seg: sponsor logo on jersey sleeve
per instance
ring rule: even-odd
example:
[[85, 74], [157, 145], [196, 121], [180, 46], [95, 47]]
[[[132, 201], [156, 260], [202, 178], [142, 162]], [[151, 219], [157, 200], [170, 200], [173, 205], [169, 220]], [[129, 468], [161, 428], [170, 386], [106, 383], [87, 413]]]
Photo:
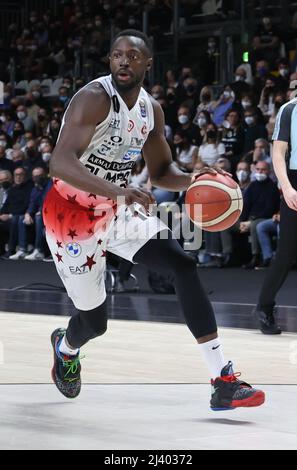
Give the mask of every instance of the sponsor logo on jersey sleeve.
[[141, 115], [144, 119], [147, 115], [145, 101], [141, 99], [140, 98], [139, 103]]

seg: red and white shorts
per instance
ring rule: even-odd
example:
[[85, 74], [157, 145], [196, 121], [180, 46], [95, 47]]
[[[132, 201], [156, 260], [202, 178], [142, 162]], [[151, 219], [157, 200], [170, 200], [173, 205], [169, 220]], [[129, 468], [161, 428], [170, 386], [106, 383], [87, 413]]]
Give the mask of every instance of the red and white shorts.
[[91, 310], [102, 304], [106, 298], [105, 283], [106, 251], [109, 251], [125, 259], [133, 262], [133, 257], [147, 241], [161, 231], [169, 228], [155, 216], [147, 216], [142, 213], [135, 214], [126, 206], [122, 205], [117, 208], [113, 200], [83, 192], [59, 180], [54, 180], [54, 185], [47, 195], [43, 207], [43, 218], [46, 230], [46, 239], [54, 260], [57, 270], [69, 296], [78, 310]]

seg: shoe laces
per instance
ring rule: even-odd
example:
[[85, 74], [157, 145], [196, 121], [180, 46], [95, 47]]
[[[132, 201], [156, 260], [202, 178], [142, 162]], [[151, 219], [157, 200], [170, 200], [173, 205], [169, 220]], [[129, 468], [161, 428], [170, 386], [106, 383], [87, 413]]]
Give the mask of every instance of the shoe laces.
[[84, 357], [86, 356], [78, 356], [73, 359], [70, 358], [70, 356], [65, 356], [65, 354], [62, 358], [63, 367], [67, 369], [67, 370], [64, 377], [65, 380], [72, 381], [78, 380], [78, 377], [70, 378], [66, 376], [78, 374], [77, 373], [80, 364], [80, 360], [85, 358]]

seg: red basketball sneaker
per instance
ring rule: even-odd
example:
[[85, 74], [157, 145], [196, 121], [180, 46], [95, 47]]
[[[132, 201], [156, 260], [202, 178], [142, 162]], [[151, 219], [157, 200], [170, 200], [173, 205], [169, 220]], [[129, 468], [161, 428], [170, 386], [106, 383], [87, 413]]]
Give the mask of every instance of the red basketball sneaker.
[[221, 377], [217, 377], [216, 379], [211, 381], [212, 388], [212, 392], [210, 404], [212, 410], [215, 411], [231, 410], [240, 407], [256, 407], [262, 405], [265, 401], [265, 395], [263, 391], [252, 388], [252, 386], [242, 381], [238, 380], [238, 377], [242, 374], [233, 372], [232, 363], [230, 360], [227, 365], [221, 370]]

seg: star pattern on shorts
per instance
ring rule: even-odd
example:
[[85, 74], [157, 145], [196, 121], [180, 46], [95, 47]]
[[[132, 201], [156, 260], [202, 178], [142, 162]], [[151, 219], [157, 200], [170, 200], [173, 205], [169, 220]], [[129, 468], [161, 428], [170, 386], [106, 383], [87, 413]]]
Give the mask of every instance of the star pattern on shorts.
[[61, 223], [63, 221], [64, 217], [63, 213], [58, 213], [57, 216], [58, 221]]
[[107, 251], [103, 250], [102, 251], [101, 257], [106, 257], [106, 252]]
[[97, 198], [96, 194], [90, 193], [89, 192], [88, 198], [92, 198], [93, 197], [94, 199], [98, 199]]
[[76, 199], [77, 195], [76, 194], [73, 196], [71, 196], [67, 194], [67, 198], [69, 202], [73, 204], [76, 203]]
[[94, 258], [95, 254], [94, 253], [91, 257], [87, 256], [87, 259], [86, 263], [81, 266], [82, 267], [89, 267], [89, 271], [91, 271], [94, 264], [95, 266], [96, 262], [95, 263]]
[[57, 257], [58, 261], [58, 262], [62, 262], [63, 263], [62, 257], [63, 256], [58, 253], [58, 252], [54, 255]]
[[53, 180], [53, 184], [56, 185], [57, 185], [58, 181], [60, 180], [55, 178]]
[[91, 228], [87, 230], [87, 233], [93, 235], [94, 234], [94, 230]]
[[58, 247], [58, 248], [62, 248], [62, 243], [61, 242], [57, 240], [56, 243]]
[[94, 214], [90, 214], [88, 217], [91, 223], [92, 222], [97, 219], [96, 218], [94, 215]]
[[117, 214], [114, 218], [115, 223], [116, 222], [118, 218]]
[[73, 230], [69, 229], [69, 231], [67, 235], [68, 236], [72, 238], [73, 241], [74, 237], [78, 237], [77, 236], [76, 230]]
[[92, 202], [92, 204], [88, 205], [88, 209], [93, 212], [94, 212], [96, 205], [95, 206]]
[[101, 245], [103, 242], [102, 238], [101, 240], [100, 238], [97, 243], [99, 245]]

